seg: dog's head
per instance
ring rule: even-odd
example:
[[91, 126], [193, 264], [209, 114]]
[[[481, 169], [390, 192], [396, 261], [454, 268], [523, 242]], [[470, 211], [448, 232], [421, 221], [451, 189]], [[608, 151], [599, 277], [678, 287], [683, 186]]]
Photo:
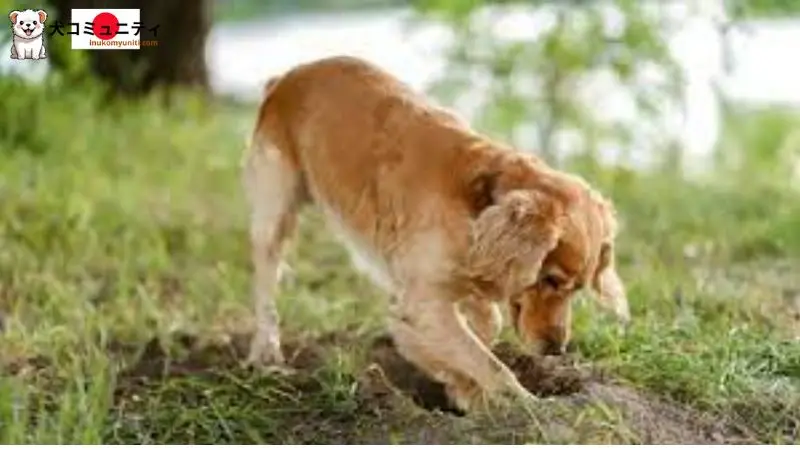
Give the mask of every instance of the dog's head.
[[469, 260], [472, 274], [484, 280], [499, 284], [501, 293], [508, 301], [512, 323], [519, 336], [537, 354], [559, 354], [565, 351], [571, 332], [571, 301], [575, 293], [586, 287], [590, 288], [601, 305], [615, 313], [623, 321], [629, 320], [628, 304], [624, 286], [616, 271], [614, 261], [614, 243], [616, 232], [616, 221], [613, 206], [579, 179], [547, 168], [524, 157], [515, 162], [516, 168], [492, 172], [480, 179], [478, 193], [485, 199], [474, 220]]
[[21, 11], [13, 11], [9, 14], [9, 18], [12, 23], [12, 28], [14, 35], [18, 36], [25, 39], [32, 39], [41, 36], [44, 30], [44, 26], [47, 16], [46, 12], [42, 10], [35, 11], [33, 10], [25, 10]]

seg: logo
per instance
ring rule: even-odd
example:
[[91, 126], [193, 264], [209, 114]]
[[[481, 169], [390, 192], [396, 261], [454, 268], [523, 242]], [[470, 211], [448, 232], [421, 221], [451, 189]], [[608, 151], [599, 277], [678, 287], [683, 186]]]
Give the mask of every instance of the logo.
[[139, 37], [143, 28], [140, 21], [140, 9], [71, 9], [72, 20], [68, 34], [72, 34], [71, 43], [71, 49], [96, 50], [105, 50], [140, 49], [141, 43]]
[[46, 59], [46, 52], [43, 35], [46, 26], [49, 31], [48, 38], [71, 36], [71, 48], [81, 50], [137, 50], [143, 47], [157, 46], [159, 25], [140, 23], [140, 9], [71, 9], [71, 22], [65, 24], [57, 20], [46, 25], [48, 14], [43, 10], [29, 10], [11, 11], [9, 15], [12, 29], [11, 59]]
[[12, 42], [10, 51], [12, 59], [30, 59], [37, 60], [46, 58], [46, 51], [44, 43], [43, 34], [47, 17], [47, 13], [43, 10], [36, 11], [28, 9], [20, 11], [15, 10], [10, 12], [9, 17], [12, 25]]

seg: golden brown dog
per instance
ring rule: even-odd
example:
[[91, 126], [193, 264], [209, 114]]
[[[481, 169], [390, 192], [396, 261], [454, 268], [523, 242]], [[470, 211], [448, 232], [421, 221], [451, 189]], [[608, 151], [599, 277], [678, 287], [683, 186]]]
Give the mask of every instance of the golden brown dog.
[[530, 397], [513, 374], [489, 349], [501, 325], [497, 303], [508, 302], [514, 328], [534, 352], [554, 354], [563, 352], [570, 335], [570, 298], [585, 285], [595, 289], [601, 302], [627, 320], [628, 307], [624, 289], [614, 267], [615, 220], [612, 206], [576, 177], [551, 169], [533, 156], [517, 152], [476, 133], [452, 114], [432, 105], [389, 74], [367, 62], [351, 57], [333, 57], [299, 66], [268, 82], [242, 173], [251, 208], [251, 235], [254, 270], [253, 291], [258, 328], [251, 344], [249, 363], [260, 367], [284, 365], [275, 300], [282, 247], [295, 226], [299, 206], [311, 201], [324, 212], [328, 223], [350, 250], [356, 265], [393, 296], [388, 327], [401, 354], [445, 386], [452, 400], [465, 410], [481, 393]]

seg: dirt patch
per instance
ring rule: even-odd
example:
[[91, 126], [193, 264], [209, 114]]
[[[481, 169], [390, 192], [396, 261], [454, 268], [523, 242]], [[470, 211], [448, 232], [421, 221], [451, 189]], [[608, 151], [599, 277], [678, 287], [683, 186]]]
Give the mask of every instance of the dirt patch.
[[[251, 336], [242, 334], [233, 335], [223, 341], [203, 341], [192, 335], [180, 334], [171, 337], [170, 342], [166, 343], [154, 338], [144, 345], [136, 360], [124, 373], [124, 377], [136, 377], [175, 376], [196, 374], [223, 369], [231, 369], [240, 368], [246, 356]], [[322, 365], [326, 347], [334, 346], [344, 339], [336, 334], [322, 336], [317, 341], [287, 341], [282, 346], [288, 365], [300, 370], [309, 370]], [[130, 352], [134, 346], [116, 343], [108, 348], [115, 352]]]
[[[416, 403], [426, 409], [461, 414], [448, 399], [443, 385], [430, 379], [421, 371], [404, 359], [397, 351], [390, 337], [382, 336], [375, 340], [371, 346], [368, 358], [370, 363], [376, 364], [381, 367], [387, 380]], [[553, 359], [535, 360], [520, 353], [510, 345], [503, 343], [494, 348], [495, 355], [512, 369], [525, 387], [539, 397], [563, 396], [573, 394], [582, 390], [584, 382], [592, 376], [589, 372], [580, 370], [575, 364], [563, 364], [563, 361]]]
[[316, 443], [512, 443], [537, 442], [584, 443], [708, 443], [751, 442], [745, 431], [727, 425], [724, 420], [658, 399], [618, 383], [570, 358], [534, 361], [516, 352], [512, 345], [498, 345], [495, 353], [516, 372], [524, 385], [542, 399], [533, 418], [512, 411], [459, 415], [444, 393], [444, 387], [427, 377], [399, 355], [388, 337], [377, 337], [366, 350], [364, 364], [353, 372], [331, 367], [325, 358], [336, 354], [336, 348], [350, 352], [359, 345], [354, 337], [339, 332], [314, 341], [287, 341], [284, 348], [289, 363], [299, 371], [291, 376], [278, 375], [264, 376], [241, 367], [249, 337], [237, 336], [226, 343], [202, 344], [189, 336], [178, 337], [168, 346], [153, 340], [139, 354], [138, 361], [120, 375], [109, 441], [115, 442]]
[[583, 391], [585, 383], [594, 378], [600, 379], [600, 374], [592, 371], [587, 367], [580, 367], [577, 362], [569, 356], [558, 358], [535, 359], [521, 353], [508, 343], [500, 343], [493, 350], [500, 360], [510, 367], [517, 376], [523, 386], [538, 397], [567, 396]]
[[381, 386], [381, 378], [376, 376], [374, 380], [368, 380], [376, 386], [366, 386], [366, 390], [372, 390], [379, 393], [384, 387], [392, 387], [406, 395], [416, 404], [428, 410], [438, 410], [458, 414], [462, 414], [448, 399], [443, 385], [429, 378], [421, 371], [400, 356], [390, 337], [380, 337], [373, 342], [369, 351], [368, 360], [380, 368], [381, 374], [391, 386]]
[[634, 388], [617, 383], [605, 383], [591, 382], [586, 385], [584, 393], [574, 399], [573, 405], [597, 404], [612, 408], [618, 416], [613, 421], [623, 424], [625, 433], [635, 434], [635, 441], [647, 444], [745, 444], [756, 443], [757, 439], [747, 428], [733, 423], [726, 418], [703, 412], [641, 392]]

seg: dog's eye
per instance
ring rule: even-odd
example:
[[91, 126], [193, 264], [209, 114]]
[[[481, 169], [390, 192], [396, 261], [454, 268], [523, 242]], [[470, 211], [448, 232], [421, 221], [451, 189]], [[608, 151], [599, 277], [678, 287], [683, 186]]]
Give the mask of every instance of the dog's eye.
[[24, 22], [22, 21], [19, 22], [20, 25], [24, 25]]
[[37, 25], [37, 21], [33, 21], [32, 23], [34, 26]]
[[545, 275], [541, 280], [542, 285], [555, 290], [558, 290], [562, 282], [559, 278], [553, 275]]

